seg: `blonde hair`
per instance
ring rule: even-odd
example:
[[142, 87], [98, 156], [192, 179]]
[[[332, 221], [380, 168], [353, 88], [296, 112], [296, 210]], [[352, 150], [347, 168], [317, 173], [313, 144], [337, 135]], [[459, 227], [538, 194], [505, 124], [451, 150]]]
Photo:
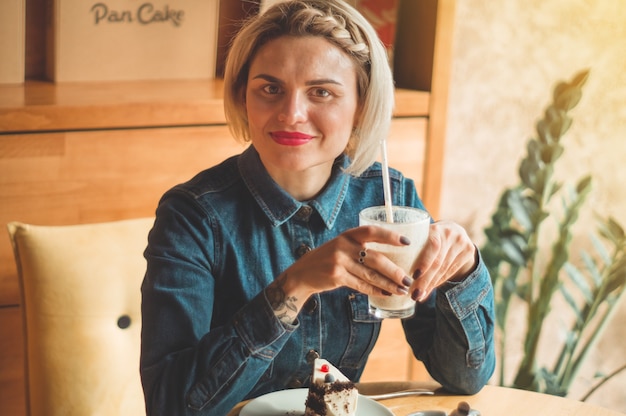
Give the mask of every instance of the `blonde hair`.
[[371, 25], [357, 10], [340, 0], [287, 0], [273, 5], [264, 12], [249, 19], [233, 40], [225, 66], [224, 109], [231, 132], [236, 138], [246, 141], [250, 141], [245, 101], [248, 73], [251, 62], [260, 47], [270, 41], [282, 36], [321, 36], [345, 52], [353, 61], [356, 69], [360, 114], [345, 151], [352, 161], [346, 171], [356, 177], [369, 167], [377, 158], [381, 141], [386, 139], [390, 126], [394, 102], [393, 80], [385, 48]]

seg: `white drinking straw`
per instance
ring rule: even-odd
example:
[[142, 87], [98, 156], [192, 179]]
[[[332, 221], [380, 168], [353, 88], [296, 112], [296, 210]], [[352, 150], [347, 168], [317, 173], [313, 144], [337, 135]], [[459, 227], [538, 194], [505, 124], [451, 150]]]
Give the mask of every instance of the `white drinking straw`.
[[393, 216], [392, 204], [391, 187], [390, 180], [388, 159], [387, 152], [386, 139], [382, 138], [381, 143], [382, 163], [383, 185], [384, 197], [385, 203], [386, 215], [386, 219], [388, 223], [394, 223]]

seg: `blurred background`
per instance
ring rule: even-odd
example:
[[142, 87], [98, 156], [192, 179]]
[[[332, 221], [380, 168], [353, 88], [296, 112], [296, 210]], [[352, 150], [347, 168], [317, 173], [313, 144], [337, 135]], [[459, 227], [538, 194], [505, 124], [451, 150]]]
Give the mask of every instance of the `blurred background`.
[[[485, 240], [483, 229], [489, 224], [502, 190], [518, 182], [518, 169], [528, 139], [535, 136], [535, 125], [551, 101], [553, 88], [559, 81], [569, 81], [582, 69], [590, 69], [590, 76], [583, 89], [583, 99], [571, 112], [573, 124], [562, 140], [565, 150], [555, 176], [573, 185], [587, 173], [593, 176], [593, 189], [576, 227], [574, 247], [588, 244], [588, 234], [596, 229], [594, 214], [612, 215], [624, 226], [626, 222], [626, 74], [626, 0], [459, 0], [456, 4], [451, 83], [448, 107], [445, 160], [441, 207], [441, 218], [453, 219], [463, 224], [480, 246]], [[609, 372], [626, 362], [626, 304], [622, 303], [620, 309], [583, 371], [580, 380], [571, 390], [571, 397], [578, 398], [593, 385], [595, 371]], [[590, 397], [588, 401], [626, 412], [626, 371], [622, 373]], [[557, 338], [565, 336], [556, 329], [552, 335]], [[519, 325], [525, 325], [524, 316], [519, 316]], [[511, 351], [512, 360], [517, 356]]]
[[[414, 35], [396, 37], [405, 40], [402, 55], [410, 78], [428, 84], [408, 86], [422, 91], [441, 78], [448, 96], [446, 113], [428, 107], [428, 99], [417, 91], [405, 92], [404, 107], [411, 107], [411, 113], [393, 121], [401, 127], [391, 136], [408, 138], [421, 146], [428, 119], [429, 127], [445, 124], [445, 149], [437, 154], [434, 170], [438, 171], [438, 156], [444, 157], [439, 217], [462, 223], [480, 247], [485, 241], [484, 232], [504, 188], [518, 183], [518, 168], [528, 140], [535, 135], [535, 124], [551, 101], [554, 86], [588, 68], [590, 72], [580, 103], [570, 113], [574, 123], [562, 141], [566, 151], [558, 163], [557, 178], [570, 186], [589, 173], [593, 178], [593, 190], [574, 229], [573, 262], [579, 249], [590, 247], [588, 235], [597, 229], [594, 215], [611, 216], [626, 226], [626, 107], [626, 0], [348, 0], [365, 10], [380, 31], [388, 25], [393, 36], [396, 14], [384, 12], [402, 4], [432, 12], [434, 4], [455, 5], [452, 33], [451, 76], [447, 84], [447, 51], [442, 71], [431, 75], [432, 63], [420, 46], [433, 46], [430, 36], [418, 46]], [[49, 53], [47, 5], [62, 3], [58, 0], [0, 0], [0, 51], [10, 58], [0, 60], [0, 85], [0, 120], [0, 215], [3, 224], [14, 219], [46, 224], [101, 221], [152, 215], [155, 201], [170, 184], [180, 182], [211, 163], [205, 156], [218, 160], [240, 150], [230, 138], [223, 117], [220, 97], [221, 83], [206, 80], [158, 81], [158, 89], [152, 83], [68, 84], [58, 87], [45, 82], [47, 61], [56, 55]], [[24, 414], [23, 343], [18, 285], [9, 240], [0, 238], [0, 334], [0, 414]], [[596, 372], [607, 374], [626, 363], [626, 300], [621, 305], [569, 394], [578, 399], [597, 383]], [[202, 39], [203, 46], [217, 48], [218, 74], [229, 42], [219, 37], [238, 29], [238, 20], [225, 11], [249, 13], [258, 8], [259, 0], [219, 0], [220, 14], [201, 21], [197, 29], [210, 29], [212, 35], [192, 33], [191, 39]], [[571, 317], [557, 295], [541, 347], [543, 356], [554, 357], [553, 344], [562, 343]], [[626, 370], [589, 397], [588, 402], [626, 412]], [[423, 156], [396, 139], [395, 167], [407, 162], [419, 173]], [[526, 322], [523, 308], [514, 312], [510, 332], [522, 334]], [[506, 351], [507, 368], [512, 370], [522, 356], [512, 341]], [[410, 13], [402, 14], [416, 32], [428, 32], [428, 25], [415, 20]], [[166, 31], [181, 31], [168, 22], [162, 25], [165, 40], [173, 40]], [[196, 0], [199, 5], [217, 4], [217, 0]], [[435, 122], [435, 114], [445, 115], [445, 123]], [[388, 370], [388, 355], [382, 354], [382, 365]], [[438, 182], [430, 202], [438, 201]], [[84, 46], [83, 38], [74, 36], [70, 40]], [[185, 51], [159, 46], [158, 51]], [[165, 58], [183, 68], [182, 60]], [[160, 175], [153, 175], [154, 166], [159, 165]], [[175, 7], [165, 0], [159, 7]], [[212, 64], [203, 74], [213, 75]], [[394, 355], [403, 358], [391, 344]], [[46, 193], [45, 204], [38, 195]]]

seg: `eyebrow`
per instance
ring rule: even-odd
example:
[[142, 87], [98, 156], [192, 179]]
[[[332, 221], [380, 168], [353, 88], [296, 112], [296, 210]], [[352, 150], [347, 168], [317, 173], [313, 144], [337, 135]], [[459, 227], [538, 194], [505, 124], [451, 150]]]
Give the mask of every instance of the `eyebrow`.
[[[304, 85], [310, 86], [314, 85], [333, 84], [341, 86], [344, 84], [336, 80], [328, 78], [324, 78], [322, 79], [317, 79], [306, 81]], [[259, 74], [252, 78], [255, 79], [263, 79], [267, 81], [276, 83], [283, 84], [284, 82], [277, 78], [273, 76], [266, 74]]]

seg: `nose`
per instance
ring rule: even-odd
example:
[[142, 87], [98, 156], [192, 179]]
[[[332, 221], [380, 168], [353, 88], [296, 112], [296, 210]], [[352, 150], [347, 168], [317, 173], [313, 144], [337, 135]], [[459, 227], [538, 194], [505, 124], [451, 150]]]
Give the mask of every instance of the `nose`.
[[298, 91], [285, 95], [281, 109], [278, 117], [279, 121], [288, 125], [294, 125], [306, 121], [307, 117], [307, 102], [306, 97], [304, 97]]

